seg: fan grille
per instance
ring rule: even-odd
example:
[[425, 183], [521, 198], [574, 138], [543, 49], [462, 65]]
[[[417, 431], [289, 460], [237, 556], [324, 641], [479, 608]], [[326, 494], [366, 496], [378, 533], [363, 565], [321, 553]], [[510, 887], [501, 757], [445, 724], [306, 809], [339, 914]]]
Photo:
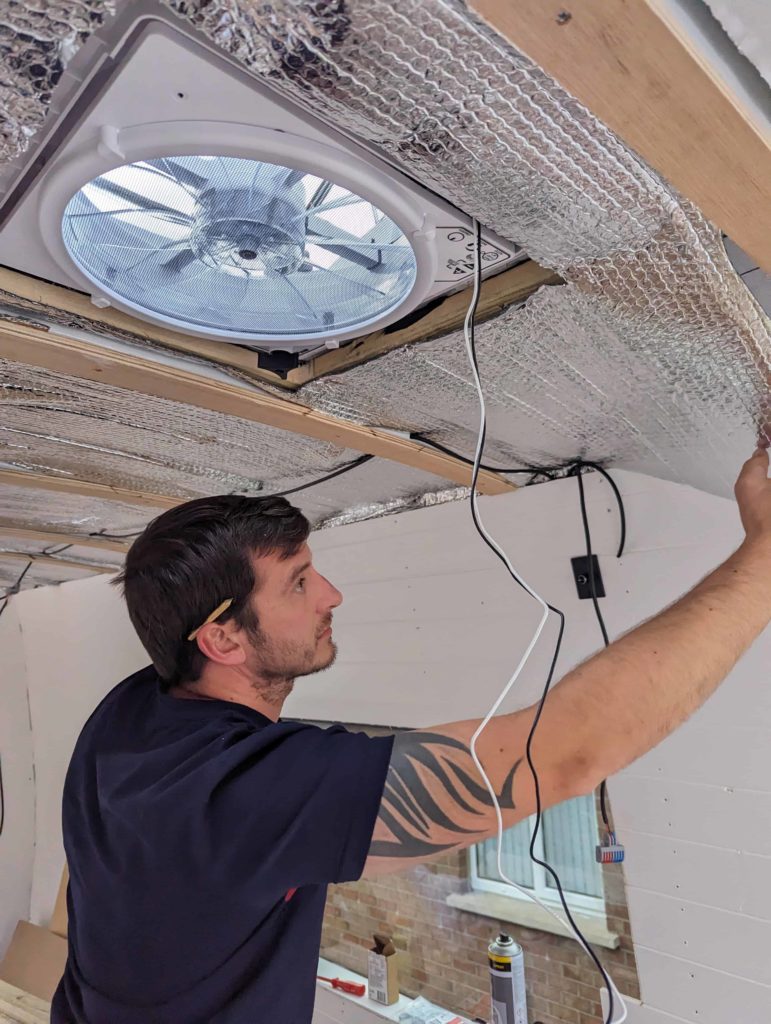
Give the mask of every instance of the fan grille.
[[401, 228], [370, 201], [327, 179], [276, 164], [239, 158], [201, 155], [147, 160], [124, 165], [99, 176], [80, 189], [67, 204], [62, 223], [63, 239], [69, 254], [85, 275], [108, 293], [174, 325], [242, 339], [323, 338], [379, 319], [400, 304], [414, 288], [417, 270], [415, 255]]

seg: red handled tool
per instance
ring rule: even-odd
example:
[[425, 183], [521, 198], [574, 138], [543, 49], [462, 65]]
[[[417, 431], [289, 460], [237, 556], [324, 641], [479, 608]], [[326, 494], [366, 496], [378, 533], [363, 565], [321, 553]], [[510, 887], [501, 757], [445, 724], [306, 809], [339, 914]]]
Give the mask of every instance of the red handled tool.
[[335, 989], [341, 990], [355, 996], [364, 996], [366, 989], [365, 984], [356, 983], [339, 979], [334, 979], [317, 976], [317, 979], [329, 983]]

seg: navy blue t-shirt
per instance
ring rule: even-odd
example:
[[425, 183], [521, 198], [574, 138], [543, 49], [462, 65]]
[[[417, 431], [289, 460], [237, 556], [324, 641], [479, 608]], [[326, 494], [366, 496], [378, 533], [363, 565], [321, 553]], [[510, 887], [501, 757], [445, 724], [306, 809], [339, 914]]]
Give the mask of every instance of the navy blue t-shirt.
[[65, 784], [63, 810], [64, 841], [70, 871], [68, 963], [53, 1002], [52, 1024], [310, 1024], [313, 1008], [317, 962], [327, 883], [357, 879], [364, 868], [394, 740], [351, 733], [338, 725], [328, 729], [272, 720], [245, 706], [224, 701], [181, 699], [161, 692], [155, 672], [149, 667], [122, 682], [107, 696], [87, 722], [76, 745]]

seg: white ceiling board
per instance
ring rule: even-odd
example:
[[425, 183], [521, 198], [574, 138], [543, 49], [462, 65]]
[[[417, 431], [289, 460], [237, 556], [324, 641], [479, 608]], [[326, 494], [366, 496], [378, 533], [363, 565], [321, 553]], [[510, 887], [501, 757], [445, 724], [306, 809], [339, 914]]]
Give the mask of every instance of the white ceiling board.
[[2, 764], [5, 821], [0, 849], [0, 957], [4, 953], [11, 939], [17, 920], [29, 918], [34, 847], [35, 805], [35, 775], [32, 728], [29, 715], [25, 655], [16, 599], [12, 599], [0, 618], [0, 650], [2, 654], [2, 713], [0, 717], [0, 749]]
[[[712, 73], [757, 129], [768, 138], [771, 97], [767, 88], [770, 70], [768, 43], [771, 38], [771, 25], [765, 0], [647, 0], [651, 5], [680, 32], [694, 57]], [[758, 64], [757, 58], [765, 47], [766, 51]]]
[[757, 268], [742, 275], [743, 280], [765, 311], [771, 316], [771, 277], [761, 269]]

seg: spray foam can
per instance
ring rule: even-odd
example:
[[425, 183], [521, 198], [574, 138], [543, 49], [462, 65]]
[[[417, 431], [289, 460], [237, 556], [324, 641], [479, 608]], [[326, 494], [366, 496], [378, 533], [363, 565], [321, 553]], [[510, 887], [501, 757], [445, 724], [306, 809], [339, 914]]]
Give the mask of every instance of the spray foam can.
[[527, 1015], [524, 963], [523, 949], [507, 934], [502, 933], [488, 946], [488, 954], [491, 983], [492, 1015], [491, 1024], [528, 1024]]

